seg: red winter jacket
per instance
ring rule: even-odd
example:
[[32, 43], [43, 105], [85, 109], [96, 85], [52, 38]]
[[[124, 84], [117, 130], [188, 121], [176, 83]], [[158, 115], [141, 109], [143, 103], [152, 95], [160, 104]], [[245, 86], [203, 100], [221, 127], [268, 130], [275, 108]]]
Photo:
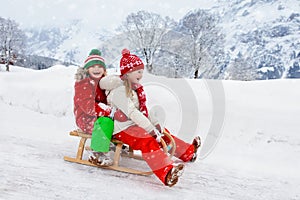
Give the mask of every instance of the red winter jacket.
[[87, 133], [92, 134], [93, 127], [96, 120], [98, 116], [109, 116], [111, 110], [110, 107], [101, 106], [97, 105], [100, 103], [107, 104], [107, 100], [106, 98], [105, 91], [100, 89], [99, 84], [100, 79], [95, 80], [88, 76], [87, 78], [75, 83], [74, 108], [74, 114], [76, 119], [76, 123], [78, 127], [82, 130]]

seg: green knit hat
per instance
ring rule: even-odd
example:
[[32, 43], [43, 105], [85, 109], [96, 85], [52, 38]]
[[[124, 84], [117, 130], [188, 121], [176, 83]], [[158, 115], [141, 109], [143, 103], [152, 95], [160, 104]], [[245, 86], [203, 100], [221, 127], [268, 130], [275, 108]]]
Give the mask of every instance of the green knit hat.
[[105, 70], [106, 68], [105, 62], [104, 60], [101, 56], [101, 52], [97, 49], [92, 49], [89, 54], [88, 58], [85, 60], [84, 64], [84, 68], [87, 69], [92, 66], [97, 64], [102, 66]]

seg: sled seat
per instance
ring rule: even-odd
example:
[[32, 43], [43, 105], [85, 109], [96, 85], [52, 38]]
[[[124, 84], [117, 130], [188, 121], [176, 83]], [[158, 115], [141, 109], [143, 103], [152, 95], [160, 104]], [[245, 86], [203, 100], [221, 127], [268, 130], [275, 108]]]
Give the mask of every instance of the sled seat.
[[75, 130], [74, 130], [69, 133], [70, 136], [80, 137], [76, 158], [74, 158], [66, 156], [64, 158], [65, 161], [73, 162], [88, 165], [93, 166], [110, 169], [124, 172], [142, 175], [150, 175], [154, 173], [151, 171], [142, 171], [129, 168], [127, 168], [119, 166], [120, 159], [121, 155], [125, 157], [128, 157], [136, 159], [143, 160], [142, 156], [136, 155], [135, 155], [133, 151], [129, 146], [129, 153], [127, 154], [122, 154], [122, 148], [124, 144], [123, 142], [116, 139], [112, 139], [111, 142], [115, 144], [116, 146], [113, 159], [113, 165], [111, 166], [99, 166], [91, 163], [87, 160], [82, 160], [83, 156], [84, 150], [90, 150], [90, 147], [85, 145], [87, 140], [91, 138], [91, 134], [84, 133], [84, 132], [79, 129]]
[[[122, 149], [123, 145], [127, 145], [122, 142], [114, 138], [110, 141], [116, 145], [116, 148], [114, 153], [113, 164], [112, 166], [99, 166], [92, 163], [87, 160], [82, 160], [83, 156], [84, 150], [90, 150], [90, 147], [89, 147], [85, 145], [87, 140], [91, 138], [91, 134], [88, 134], [79, 129], [75, 130], [74, 130], [69, 133], [70, 136], [80, 137], [80, 139], [76, 156], [76, 158], [65, 156], [64, 159], [66, 161], [78, 163], [92, 166], [104, 168], [123, 172], [136, 174], [141, 175], [150, 175], [154, 173], [151, 171], [142, 171], [130, 168], [123, 167], [119, 166], [120, 158], [122, 156], [136, 159], [143, 160], [143, 158], [139, 155], [135, 155], [133, 150], [129, 147], [129, 153], [127, 154], [122, 153]], [[170, 139], [171, 143], [171, 147], [169, 155], [170, 159], [174, 155], [176, 146], [175, 143], [174, 139], [172, 137], [169, 133], [165, 131], [164, 134]], [[164, 140], [162, 138], [161, 142], [164, 152], [168, 154], [168, 148]]]
[[[84, 132], [79, 129], [78, 130], [74, 130], [69, 133], [70, 136], [75, 136], [83, 138], [89, 139], [91, 138], [91, 134], [84, 133]], [[143, 160], [144, 159], [140, 156], [134, 155], [133, 151], [131, 147], [129, 147], [129, 151], [128, 154], [124, 154], [122, 153], [121, 152], [122, 156], [135, 158], [135, 159], [139, 159]], [[123, 142], [113, 138], [111, 140], [112, 144], [113, 142], [116, 146], [116, 148], [121, 147], [121, 151], [124, 144], [125, 145]], [[90, 150], [92, 149], [88, 146], [83, 145], [85, 146], [81, 147], [84, 148], [86, 150]], [[80, 149], [81, 151], [81, 148]]]

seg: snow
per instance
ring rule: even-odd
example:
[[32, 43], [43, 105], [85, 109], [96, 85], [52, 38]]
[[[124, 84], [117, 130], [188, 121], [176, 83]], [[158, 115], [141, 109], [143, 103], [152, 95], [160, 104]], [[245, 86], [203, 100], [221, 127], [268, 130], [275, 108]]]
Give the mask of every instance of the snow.
[[[240, 47], [244, 44], [235, 44], [237, 41], [236, 39], [239, 35], [246, 34], [255, 30], [269, 30], [274, 23], [279, 25], [278, 19], [288, 19], [292, 13], [297, 13], [300, 6], [299, 1], [291, 0], [283, 0], [277, 1], [231, 1], [230, 3], [227, 1], [223, 1], [223, 4], [219, 3], [218, 7], [214, 7], [221, 13], [225, 12], [226, 15], [222, 17], [223, 20], [221, 25], [224, 30], [224, 34], [226, 35], [226, 42], [225, 46], [228, 50], [234, 45], [240, 46], [231, 54], [236, 55], [240, 52], [244, 55], [248, 55], [249, 53], [247, 48]], [[290, 43], [286, 41], [292, 41], [297, 40], [298, 35], [291, 34], [281, 38], [277, 36], [275, 43], [273, 40], [269, 41], [268, 37], [265, 38], [268, 42], [266, 49], [271, 49], [275, 46], [279, 44], [283, 44], [285, 40], [287, 47], [282, 46], [288, 50], [282, 52], [287, 52], [290, 48]], [[246, 12], [250, 14], [244, 16], [242, 14]], [[285, 9], [277, 9], [282, 6]], [[288, 21], [283, 24], [287, 25]]]
[[[171, 188], [163, 186], [155, 176], [141, 176], [100, 169], [64, 161], [63, 156], [75, 156], [79, 139], [68, 135], [69, 131], [76, 128], [72, 111], [73, 86], [76, 67], [54, 66], [48, 69], [39, 71], [16, 67], [11, 67], [11, 72], [5, 72], [5, 67], [0, 64], [0, 125], [1, 129], [0, 152], [1, 159], [0, 170], [0, 199], [98, 199], [207, 199], [211, 200], [218, 199], [300, 199], [300, 163], [299, 159], [300, 153], [299, 118], [300, 112], [300, 80], [287, 80], [257, 81], [249, 82], [169, 79], [145, 74], [144, 80], [148, 101], [148, 106], [161, 105], [167, 117], [166, 125], [173, 133], [190, 142], [194, 136], [199, 134], [206, 144], [207, 135], [211, 130], [215, 111], [220, 108], [212, 102], [217, 102], [226, 107], [219, 140], [209, 155], [203, 157], [204, 151], [200, 152], [200, 159], [193, 163], [187, 163], [185, 171], [178, 184]], [[130, 159], [122, 158], [121, 164], [147, 168], [143, 162]], [[196, 126], [194, 133], [182, 133], [190, 128], [183, 125], [184, 121]], [[215, 92], [212, 84], [222, 84], [224, 94], [224, 102], [222, 102], [222, 91]], [[182, 97], [175, 88], [169, 86], [186, 87], [183, 92], [188, 98]], [[194, 96], [190, 95], [191, 90]]]
[[274, 68], [272, 67], [263, 67], [257, 70], [260, 71], [264, 73], [268, 72], [269, 71], [274, 71]]

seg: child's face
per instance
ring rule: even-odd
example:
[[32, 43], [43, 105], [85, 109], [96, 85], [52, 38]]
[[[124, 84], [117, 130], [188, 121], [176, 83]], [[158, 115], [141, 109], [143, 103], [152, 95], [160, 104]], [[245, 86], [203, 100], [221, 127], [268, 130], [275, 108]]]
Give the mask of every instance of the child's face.
[[128, 80], [132, 83], [140, 83], [138, 82], [142, 79], [143, 75], [143, 71], [145, 70], [141, 69], [139, 70], [138, 70], [128, 73]]
[[100, 65], [94, 65], [90, 67], [89, 66], [88, 71], [89, 75], [93, 78], [101, 78], [103, 75], [105, 71], [103, 67]]

